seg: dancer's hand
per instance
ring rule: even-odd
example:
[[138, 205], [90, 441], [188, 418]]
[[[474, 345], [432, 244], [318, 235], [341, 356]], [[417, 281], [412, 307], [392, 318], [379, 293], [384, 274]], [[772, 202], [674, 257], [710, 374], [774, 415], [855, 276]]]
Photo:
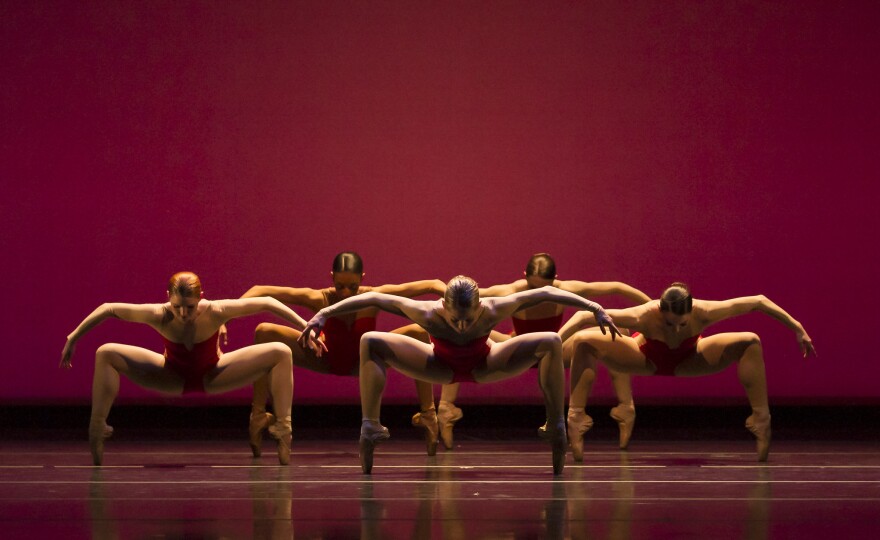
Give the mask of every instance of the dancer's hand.
[[219, 341], [222, 345], [227, 346], [228, 344], [228, 330], [226, 324], [222, 324], [218, 331], [219, 335], [218, 337]]
[[817, 357], [818, 355], [810, 337], [809, 337], [805, 331], [798, 333], [798, 341], [804, 358], [811, 356]]
[[70, 369], [72, 365], [71, 359], [75, 351], [75, 342], [68, 339], [63, 349], [60, 363], [58, 367], [65, 369]]
[[621, 336], [621, 332], [614, 323], [610, 316], [606, 313], [604, 309], [600, 309], [594, 313], [596, 322], [600, 329], [603, 335], [606, 334], [605, 326], [608, 325], [608, 331], [611, 335], [612, 341], [614, 341], [617, 336]]
[[328, 352], [328, 349], [323, 338], [323, 334], [316, 335], [311, 336], [309, 340], [305, 346], [312, 350], [317, 357], [322, 357], [324, 352]]
[[319, 312], [309, 320], [297, 341], [302, 347], [311, 349], [320, 356], [319, 351], [327, 351], [326, 345], [319, 338], [319, 337], [327, 319]]

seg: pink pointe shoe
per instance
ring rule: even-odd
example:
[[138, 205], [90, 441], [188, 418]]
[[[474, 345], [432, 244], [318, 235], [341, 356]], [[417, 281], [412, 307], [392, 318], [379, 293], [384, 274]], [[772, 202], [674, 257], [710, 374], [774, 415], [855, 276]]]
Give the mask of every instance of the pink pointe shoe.
[[619, 429], [619, 449], [627, 449], [632, 433], [636, 416], [634, 407], [620, 405], [611, 409], [610, 416], [618, 423]]
[[445, 448], [448, 450], [453, 450], [453, 427], [455, 423], [462, 419], [463, 415], [462, 410], [453, 404], [441, 400], [439, 405], [438, 418], [440, 433], [440, 438]]
[[570, 410], [567, 417], [568, 441], [572, 451], [573, 457], [576, 462], [582, 462], [584, 454], [583, 445], [583, 438], [586, 432], [592, 428], [593, 424], [593, 419], [583, 411], [574, 411]]
[[432, 409], [414, 414], [412, 418], [412, 425], [421, 428], [425, 430], [425, 437], [427, 456], [436, 456], [437, 447], [439, 442], [439, 435], [440, 427], [436, 410]]
[[265, 412], [260, 413], [252, 413], [249, 422], [249, 443], [254, 457], [260, 457], [261, 453], [262, 439], [263, 439], [262, 432], [275, 423], [275, 417], [271, 413]]
[[272, 425], [268, 429], [269, 434], [277, 440], [277, 453], [280, 465], [288, 465], [290, 461], [290, 455], [292, 440], [292, 428], [291, 417], [287, 415], [284, 419], [278, 420]]
[[103, 451], [104, 441], [112, 436], [114, 429], [103, 421], [99, 423], [90, 422], [89, 431], [88, 429], [90, 449], [94, 466], [101, 466], [103, 459]]
[[769, 414], [764, 419], [758, 419], [754, 413], [745, 421], [745, 427], [755, 436], [758, 458], [758, 462], [765, 462], [768, 460], [771, 438], [771, 418]]

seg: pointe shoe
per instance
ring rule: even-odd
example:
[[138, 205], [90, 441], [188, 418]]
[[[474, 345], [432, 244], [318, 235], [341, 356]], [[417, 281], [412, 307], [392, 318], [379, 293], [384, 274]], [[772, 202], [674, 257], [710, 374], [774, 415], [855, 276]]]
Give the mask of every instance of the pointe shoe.
[[362, 424], [359, 442], [359, 455], [363, 474], [370, 474], [372, 468], [374, 451], [376, 446], [381, 442], [391, 438], [388, 429], [376, 423], [369, 422]]
[[436, 410], [432, 409], [414, 414], [412, 418], [412, 425], [416, 427], [422, 427], [425, 431], [425, 436], [427, 456], [436, 456], [437, 447], [439, 442], [439, 424]]
[[461, 409], [452, 404], [441, 401], [438, 412], [438, 418], [440, 433], [440, 439], [447, 450], [453, 450], [453, 427], [455, 423], [462, 419], [463, 413]]
[[253, 414], [251, 414], [249, 422], [249, 442], [254, 458], [261, 457], [262, 435], [263, 431], [275, 423], [275, 417], [271, 413], [265, 412]]
[[102, 421], [101, 425], [95, 426], [93, 427], [90, 422], [89, 431], [89, 439], [90, 449], [93, 460], [93, 464], [96, 466], [101, 466], [103, 459], [103, 449], [104, 441], [112, 436], [113, 432], [113, 428]]
[[583, 435], [593, 427], [593, 419], [583, 411], [569, 411], [567, 419], [568, 441], [571, 448], [574, 460], [578, 462], [582, 462], [584, 453], [583, 446]]
[[292, 439], [292, 428], [291, 419], [289, 416], [282, 420], [278, 420], [272, 425], [268, 429], [269, 434], [277, 440], [277, 453], [280, 465], [288, 465], [290, 460], [290, 455]]
[[619, 429], [619, 449], [627, 449], [632, 433], [636, 416], [635, 408], [620, 405], [611, 409], [610, 416], [618, 423]]
[[548, 436], [547, 439], [550, 443], [552, 448], [552, 452], [553, 474], [558, 476], [563, 472], [567, 447], [567, 441], [566, 430], [563, 424], [560, 424], [554, 428], [548, 428], [547, 431]]
[[765, 462], [768, 460], [771, 437], [771, 418], [769, 414], [765, 418], [760, 420], [756, 419], [754, 413], [745, 421], [745, 427], [756, 437], [756, 445], [759, 462]]

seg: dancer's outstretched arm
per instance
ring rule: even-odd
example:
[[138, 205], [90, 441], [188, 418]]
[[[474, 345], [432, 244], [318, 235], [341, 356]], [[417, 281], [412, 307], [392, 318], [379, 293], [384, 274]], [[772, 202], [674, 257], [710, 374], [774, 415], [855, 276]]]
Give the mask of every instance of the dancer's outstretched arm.
[[348, 298], [330, 306], [320, 309], [307, 324], [298, 340], [301, 344], [315, 335], [320, 334], [328, 317], [354, 312], [367, 308], [373, 307], [408, 318], [417, 324], [423, 326], [427, 323], [434, 308], [438, 305], [438, 301], [419, 301], [399, 296], [375, 292], [368, 292]]
[[574, 280], [559, 281], [559, 288], [589, 298], [608, 295], [620, 295], [632, 301], [636, 304], [641, 304], [651, 301], [650, 297], [641, 291], [627, 284], [620, 282], [586, 282]]
[[164, 304], [139, 304], [117, 303], [104, 303], [97, 308], [84, 319], [68, 337], [62, 352], [60, 367], [65, 368], [71, 368], [71, 358], [74, 353], [76, 342], [92, 329], [108, 318], [116, 318], [127, 321], [147, 324], [155, 328], [162, 320], [166, 313]]
[[446, 284], [438, 279], [429, 279], [397, 284], [386, 284], [370, 288], [368, 292], [375, 292], [406, 297], [410, 298], [427, 294], [435, 294], [441, 297], [445, 294], [446, 288]]
[[[647, 304], [624, 309], [609, 309], [606, 313], [614, 322], [618, 327], [633, 330], [640, 330], [642, 317], [647, 310]], [[582, 329], [598, 325], [595, 315], [591, 312], [587, 311], [579, 311], [572, 316], [563, 326], [558, 332], [563, 342], [564, 342], [572, 336], [578, 331]]]
[[527, 289], [527, 285], [526, 280], [518, 280], [517, 282], [506, 284], [501, 284], [479, 289], [479, 294], [481, 298], [507, 296], [515, 293], [519, 291]]
[[512, 315], [517, 310], [530, 307], [545, 302], [553, 302], [587, 311], [594, 315], [594, 319], [604, 335], [607, 326], [613, 339], [621, 334], [612, 319], [600, 305], [575, 294], [550, 286], [518, 292], [507, 296], [487, 298], [483, 301], [487, 308], [492, 309], [500, 320]]
[[795, 333], [804, 357], [817, 354], [812, 341], [800, 323], [779, 306], [763, 295], [742, 297], [721, 301], [694, 300], [694, 312], [702, 312], [706, 326], [734, 317], [757, 311], [764, 313], [783, 323]]
[[299, 288], [264, 285], [257, 285], [250, 288], [241, 298], [245, 298], [262, 297], [266, 296], [271, 297], [285, 304], [302, 306], [310, 309], [316, 311], [322, 308], [324, 303], [323, 291], [309, 288]]

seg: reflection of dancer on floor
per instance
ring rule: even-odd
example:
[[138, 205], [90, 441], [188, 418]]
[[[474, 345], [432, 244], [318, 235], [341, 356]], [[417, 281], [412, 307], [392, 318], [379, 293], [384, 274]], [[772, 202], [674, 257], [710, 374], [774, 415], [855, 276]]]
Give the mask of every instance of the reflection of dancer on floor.
[[378, 293], [362, 294], [321, 310], [310, 320], [300, 339], [307, 338], [324, 327], [328, 317], [374, 307], [407, 317], [430, 333], [433, 347], [409, 336], [379, 332], [367, 332], [361, 340], [360, 383], [363, 420], [360, 441], [361, 464], [365, 473], [371, 472], [374, 445], [390, 436], [379, 420], [382, 394], [386, 380], [386, 366], [390, 366], [410, 377], [441, 384], [463, 381], [486, 383], [498, 381], [520, 374], [540, 360], [540, 384], [544, 395], [553, 455], [554, 473], [559, 474], [563, 469], [566, 441], [563, 415], [564, 399], [564, 377], [559, 334], [545, 332], [526, 334], [495, 345], [488, 336], [493, 327], [519, 309], [548, 301], [557, 302], [594, 312], [602, 330], [607, 325], [613, 337], [618, 331], [600, 305], [551, 286], [497, 298], [480, 299], [477, 284], [470, 278], [458, 275], [448, 283], [443, 301], [420, 301]]
[[[164, 355], [138, 347], [113, 343], [102, 345], [96, 352], [89, 437], [93, 463], [102, 464], [103, 442], [113, 432], [106, 420], [119, 389], [120, 373], [142, 387], [174, 394], [193, 392], [222, 393], [249, 384], [263, 375], [269, 376], [281, 418], [271, 433], [278, 441], [278, 457], [282, 464], [288, 464], [290, 447], [290, 413], [292, 386], [290, 350], [278, 343], [256, 345], [225, 353], [220, 353], [218, 343], [219, 329], [228, 320], [267, 310], [303, 328], [306, 322], [289, 308], [271, 298], [208, 301], [201, 298], [201, 282], [194, 273], [183, 272], [173, 275], [168, 284], [168, 302], [161, 304], [139, 304], [105, 303], [90, 314], [69, 336], [62, 353], [61, 366], [69, 369], [77, 340], [105, 319], [112, 317], [149, 325], [161, 335], [166, 343]], [[312, 340], [309, 346], [317, 348], [321, 345]]]
[[592, 314], [577, 313], [559, 332], [563, 339], [571, 337], [574, 353], [571, 370], [572, 388], [570, 400], [572, 406], [585, 407], [599, 360], [612, 370], [641, 375], [690, 376], [706, 375], [718, 372], [735, 362], [739, 379], [746, 392], [752, 411], [745, 425], [757, 438], [758, 461], [767, 461], [771, 436], [770, 419], [763, 354], [760, 339], [755, 333], [723, 333], [701, 338], [701, 333], [710, 325], [729, 318], [755, 311], [763, 312], [780, 321], [795, 332], [805, 358], [815, 352], [811, 340], [800, 323], [764, 296], [743, 297], [722, 301], [693, 300], [687, 285], [674, 283], [662, 293], [660, 300], [622, 310], [608, 310], [620, 327], [635, 331], [631, 336], [612, 341], [594, 330], [578, 330], [593, 323]]
[[[255, 343], [281, 342], [289, 347], [293, 357], [293, 365], [320, 373], [347, 376], [357, 376], [359, 364], [359, 345], [362, 334], [376, 329], [377, 308], [369, 307], [345, 315], [328, 318], [323, 330], [323, 339], [327, 350], [317, 352], [299, 345], [300, 329], [271, 323], [258, 324], [255, 334]], [[371, 287], [361, 285], [364, 276], [362, 259], [358, 254], [351, 252], [338, 253], [333, 262], [331, 275], [333, 288], [318, 289], [271, 286], [253, 286], [241, 298], [268, 296], [286, 304], [305, 307], [316, 312], [347, 298], [371, 291], [408, 297], [432, 293], [442, 295], [446, 285], [439, 280], [428, 280]], [[255, 457], [261, 456], [262, 430], [274, 423], [274, 416], [266, 411], [266, 403], [269, 396], [269, 381], [266, 376], [254, 383], [254, 394], [249, 426], [250, 445]]]
[[[498, 285], [480, 289], [480, 297], [506, 296], [514, 293], [550, 285], [588, 299], [609, 295], [620, 295], [638, 304], [650, 301], [650, 297], [637, 289], [620, 282], [586, 282], [575, 280], [558, 280], [554, 259], [548, 253], [537, 253], [530, 258], [523, 273], [524, 278], [508, 284]], [[440, 439], [447, 449], [452, 449], [454, 424], [463, 417], [462, 410], [454, 405], [460, 385], [455, 383], [442, 386], [440, 402], [435, 412], [432, 384], [416, 381], [422, 411], [413, 416], [412, 424], [426, 429], [426, 437], [435, 436], [439, 427]], [[512, 317], [515, 336], [535, 332], [558, 332], [562, 324], [564, 306], [556, 303], [545, 303], [517, 311]], [[627, 448], [635, 417], [630, 375], [609, 371], [619, 404], [611, 412], [611, 416], [618, 422], [620, 429], [620, 448]], [[592, 427], [593, 421], [582, 408], [570, 409], [568, 413], [568, 433], [577, 432], [582, 436]], [[564, 366], [569, 367], [571, 359], [571, 348], [564, 344], [563, 351]], [[581, 461], [583, 456], [583, 447], [572, 448], [576, 460]], [[407, 334], [417, 338], [419, 333], [411, 325]], [[499, 341], [493, 334], [492, 339]]]

